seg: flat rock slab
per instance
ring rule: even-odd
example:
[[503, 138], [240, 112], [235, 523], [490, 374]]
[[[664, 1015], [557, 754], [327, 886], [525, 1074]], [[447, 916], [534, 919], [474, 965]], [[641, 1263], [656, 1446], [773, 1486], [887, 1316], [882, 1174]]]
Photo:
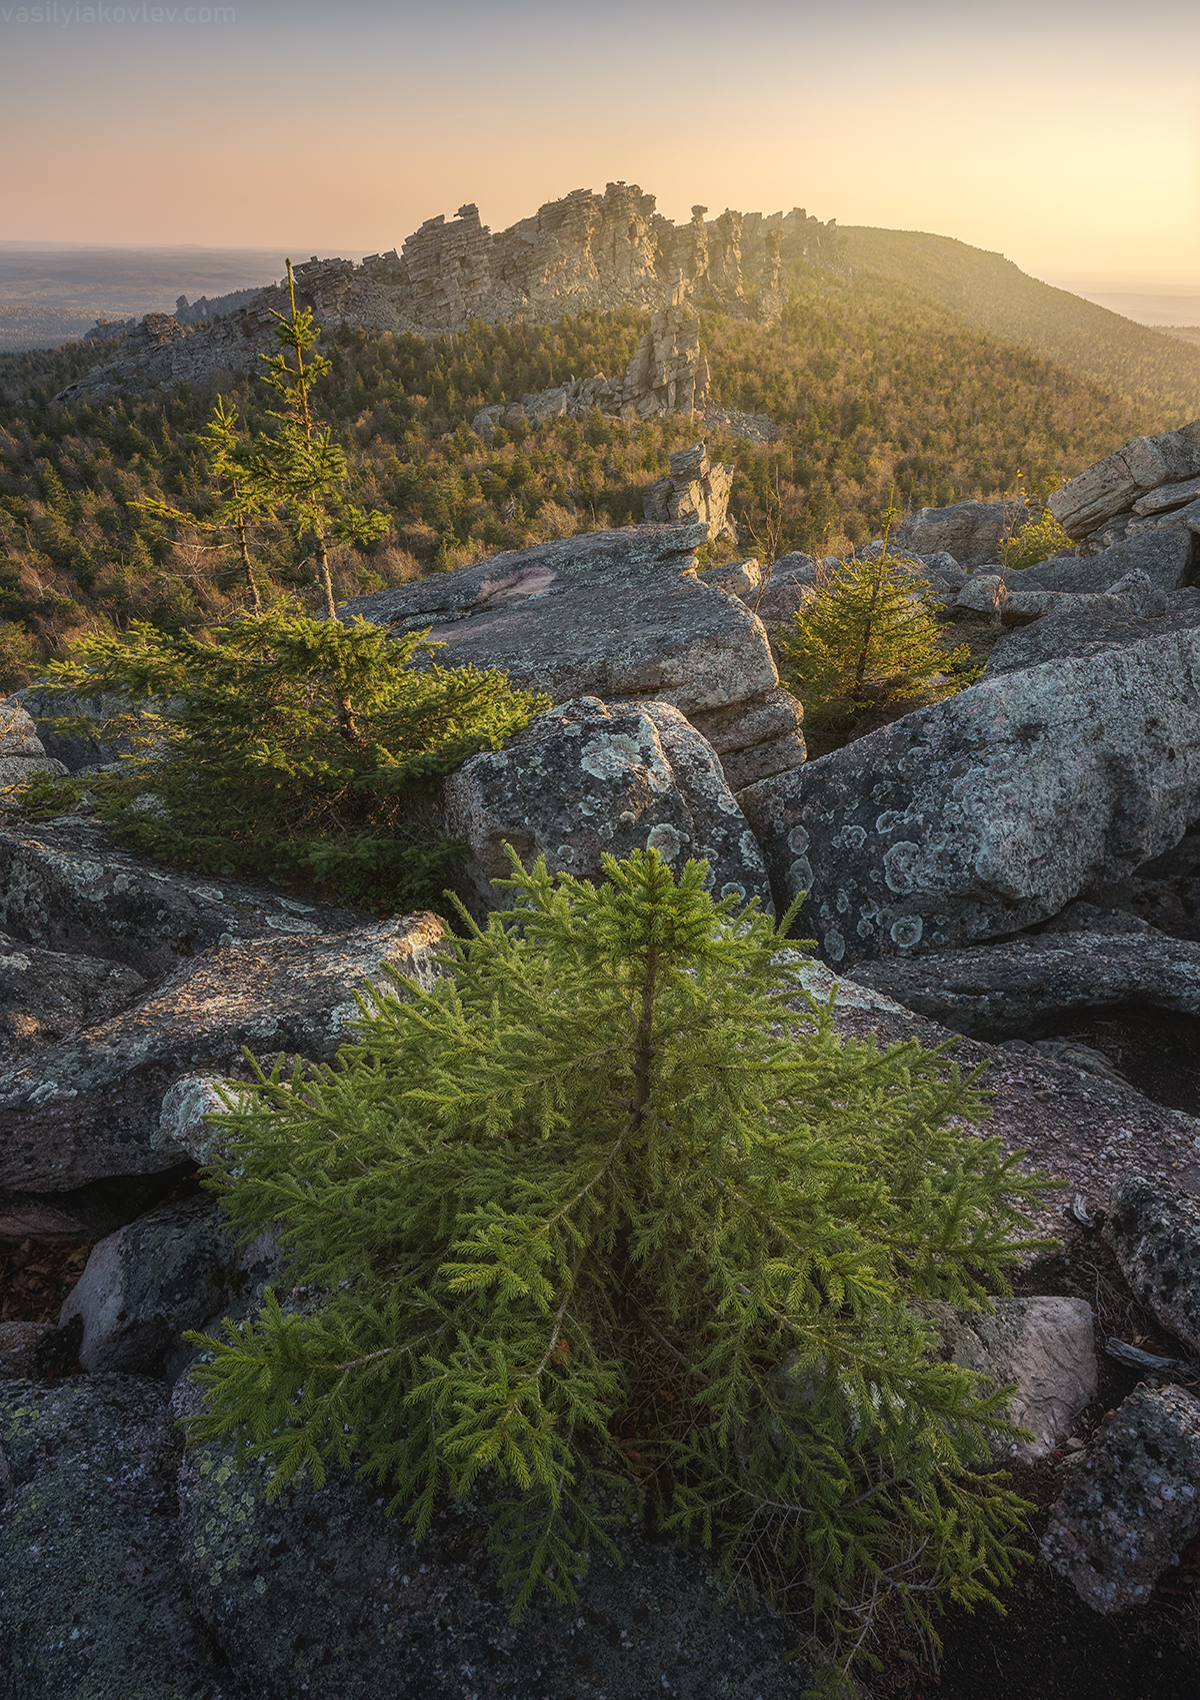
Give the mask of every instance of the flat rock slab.
[[984, 1136], [998, 1136], [1009, 1153], [1024, 1152], [1023, 1167], [1043, 1169], [1065, 1183], [1063, 1191], [1049, 1193], [1032, 1215], [1037, 1234], [1059, 1239], [1082, 1232], [1069, 1215], [1074, 1198], [1080, 1197], [1091, 1212], [1113, 1208], [1116, 1179], [1136, 1160], [1149, 1175], [1200, 1196], [1200, 1120], [1160, 1105], [1091, 1063], [1053, 1055], [1021, 1040], [996, 1046], [960, 1036], [909, 1010], [873, 988], [835, 974], [815, 958], [802, 967], [804, 987], [821, 1003], [836, 986], [835, 1027], [844, 1038], [865, 1039], [873, 1035], [882, 1046], [915, 1039], [928, 1049], [945, 1045], [947, 1059], [965, 1073], [982, 1067], [992, 1115], [977, 1130]]
[[1116, 1185], [1112, 1211], [1104, 1227], [1104, 1237], [1111, 1246], [1130, 1285], [1165, 1326], [1200, 1357], [1200, 1199], [1176, 1185], [1146, 1174], [1138, 1167], [1122, 1173]]
[[[539, 1596], [515, 1627], [508, 1622], [511, 1601], [497, 1589], [495, 1564], [485, 1555], [486, 1507], [443, 1514], [418, 1544], [399, 1515], [386, 1519], [379, 1491], [332, 1467], [323, 1491], [298, 1478], [270, 1504], [261, 1466], [235, 1471], [232, 1451], [206, 1444], [187, 1451], [179, 1480], [182, 1559], [194, 1603], [248, 1693], [258, 1700], [291, 1700], [306, 1689], [326, 1700], [451, 1700], [590, 1700], [642, 1700], [660, 1694], [683, 1700], [793, 1700], [803, 1685], [803, 1666], [782, 1662], [786, 1644], [777, 1617], [719, 1609], [722, 1594], [707, 1578], [698, 1557], [668, 1540], [649, 1542], [630, 1525], [619, 1537], [623, 1570], [596, 1552], [577, 1606], [562, 1606]], [[181, 1381], [173, 1404], [181, 1413], [199, 1408], [198, 1390]]]
[[964, 946], [1048, 920], [1084, 891], [1125, 878], [1179, 841], [1194, 818], [1200, 789], [1200, 629], [985, 680], [947, 701], [920, 710], [794, 772], [763, 780], [739, 793], [739, 801], [764, 850], [778, 909], [808, 891], [799, 926], [817, 935], [827, 959], [850, 970], [857, 961], [931, 948]]
[[214, 881], [115, 848], [101, 823], [74, 816], [36, 825], [13, 813], [0, 815], [0, 929], [42, 950], [93, 957], [127, 965], [150, 980], [166, 974], [223, 938], [259, 937], [271, 933], [305, 935], [350, 930], [362, 924], [362, 913], [301, 902], [243, 882]]
[[90, 1023], [105, 1018], [146, 990], [146, 978], [129, 966], [103, 958], [42, 950], [0, 933], [0, 1054], [6, 1067], [47, 1045], [64, 1039]]
[[1177, 1385], [1156, 1391], [1139, 1386], [1107, 1421], [1088, 1460], [1071, 1472], [1061, 1500], [1052, 1508], [1040, 1551], [1053, 1568], [1074, 1585], [1081, 1599], [1106, 1615], [1149, 1602], [1156, 1581], [1200, 1530], [1200, 1401]]
[[549, 871], [599, 881], [603, 854], [623, 858], [635, 849], [653, 848], [678, 872], [692, 857], [709, 861], [709, 884], [716, 898], [733, 895], [743, 904], [755, 896], [770, 909], [770, 889], [759, 846], [731, 793], [714, 750], [675, 707], [657, 702], [610, 706], [586, 696], [542, 714], [498, 751], [476, 754], [444, 782], [446, 829], [469, 844], [471, 856], [459, 878], [468, 905], [480, 920], [491, 909], [511, 907], [515, 895], [489, 883], [512, 875], [503, 844], [509, 843], [527, 866], [544, 854]]
[[890, 538], [894, 548], [924, 555], [945, 551], [960, 565], [973, 566], [999, 561], [1003, 541], [1025, 522], [1029, 513], [1023, 500], [986, 502], [968, 501], [941, 508], [923, 508], [902, 520]]
[[1053, 1028], [1072, 1013], [1132, 1002], [1200, 1016], [1200, 944], [1174, 938], [1137, 923], [1134, 930], [1109, 935], [1098, 931], [1048, 932], [961, 950], [941, 950], [859, 964], [855, 978], [954, 1031], [994, 1042], [1030, 1034], [1040, 1026]]
[[988, 657], [985, 675], [990, 678], [1065, 658], [1086, 658], [1107, 650], [1187, 632], [1200, 626], [1200, 592], [1186, 589], [1171, 596], [1166, 614], [1151, 617], [1140, 613], [1122, 599], [1064, 596], [1055, 611], [1001, 638]]
[[1187, 587], [1198, 557], [1198, 541], [1188, 528], [1172, 526], [1131, 536], [1092, 556], [1052, 557], [1008, 576], [1008, 588], [1021, 591], [1107, 592], [1131, 571], [1144, 571], [1152, 586], [1168, 593]]
[[330, 1060], [349, 1037], [349, 1024], [357, 1014], [355, 990], [378, 977], [383, 961], [416, 978], [433, 972], [431, 953], [442, 933], [437, 917], [422, 915], [360, 927], [355, 933], [233, 941], [197, 956], [136, 1006], [86, 1031], [78, 1040], [47, 1050], [32, 1064], [0, 1079], [0, 1189], [47, 1193], [69, 1190], [99, 1176], [155, 1173], [180, 1162], [188, 1153], [157, 1141], [161, 1104], [168, 1086], [183, 1075], [229, 1071], [243, 1046], [258, 1054], [288, 1052], [316, 1061]]
[[244, 1700], [244, 1692], [221, 1672], [190, 1606], [179, 1568], [174, 1484], [179, 1450], [163, 1383], [140, 1377], [107, 1375], [48, 1382], [0, 1382], [0, 1686], [7, 1700], [221, 1700]]
[[341, 608], [342, 619], [359, 617], [404, 631], [431, 627], [431, 638], [446, 645], [435, 657], [440, 665], [503, 668], [516, 686], [548, 692], [554, 704], [582, 696], [655, 698], [690, 713], [756, 698], [776, 687], [778, 679], [763, 625], [747, 606], [685, 571], [708, 536], [705, 525], [603, 531], [495, 556], [480, 565], [429, 576], [408, 585], [348, 600]]

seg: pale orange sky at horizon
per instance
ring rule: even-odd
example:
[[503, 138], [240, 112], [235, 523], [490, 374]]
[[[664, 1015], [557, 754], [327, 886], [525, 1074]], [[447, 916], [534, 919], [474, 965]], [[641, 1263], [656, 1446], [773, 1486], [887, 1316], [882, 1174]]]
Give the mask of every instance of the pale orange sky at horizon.
[[1128, 11], [1110, 0], [918, 5], [846, 0], [834, 16], [812, 4], [749, 0], [737, 17], [705, 0], [684, 12], [662, 5], [450, 1], [437, 12], [359, 0], [336, 9], [271, 0], [230, 7], [68, 6], [0, 7], [0, 100], [5, 117], [0, 239], [130, 246], [180, 243], [355, 255], [399, 245], [423, 219], [471, 200], [497, 230], [574, 188], [637, 181], [667, 216], [686, 220], [692, 203], [769, 212], [801, 204], [824, 220], [935, 232], [1004, 254], [1024, 270], [1066, 288], [1200, 293], [1200, 9], [1181, 0], [1147, 0], [1132, 41]]

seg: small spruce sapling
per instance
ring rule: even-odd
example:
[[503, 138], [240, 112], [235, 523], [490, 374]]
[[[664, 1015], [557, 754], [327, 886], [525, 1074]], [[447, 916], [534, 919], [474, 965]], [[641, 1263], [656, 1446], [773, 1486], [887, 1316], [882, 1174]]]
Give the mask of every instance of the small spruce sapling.
[[216, 539], [229, 538], [236, 546], [255, 615], [262, 614], [262, 601], [249, 546], [248, 528], [272, 516], [274, 503], [258, 483], [251, 489], [237, 458], [244, 446], [238, 434], [237, 410], [228, 410], [219, 396], [213, 415], [198, 440], [207, 465], [208, 474], [218, 493], [216, 502], [205, 516], [197, 515], [158, 500], [130, 501], [128, 506]]
[[632, 854], [600, 886], [512, 863], [520, 906], [445, 944], [444, 972], [430, 990], [403, 979], [362, 1002], [357, 1041], [314, 1077], [260, 1076], [214, 1119], [227, 1152], [211, 1180], [246, 1237], [277, 1222], [293, 1283], [324, 1296], [310, 1315], [269, 1293], [258, 1319], [192, 1339], [208, 1356], [194, 1371], [208, 1408], [186, 1424], [193, 1442], [236, 1442], [238, 1464], [265, 1463], [272, 1496], [304, 1469], [319, 1487], [331, 1462], [378, 1481], [421, 1536], [443, 1498], [485, 1493], [492, 1547], [519, 1614], [539, 1586], [572, 1601], [590, 1549], [615, 1552], [629, 1511], [693, 1534], [715, 1550], [723, 1576], [764, 1588], [844, 1642], [870, 1643], [873, 1599], [891, 1595], [924, 1625], [939, 1591], [971, 1607], [1011, 1578], [1022, 1505], [989, 1469], [986, 1438], [1003, 1432], [1004, 1390], [981, 1393], [972, 1373], [939, 1359], [923, 1300], [983, 1309], [1030, 1244], [1022, 1206], [1041, 1190], [994, 1141], [959, 1131], [985, 1113], [979, 1087], [936, 1052], [839, 1040], [830, 1013], [802, 991], [803, 959], [764, 915], [709, 896], [704, 862], [673, 872], [654, 852]]
[[970, 647], [945, 648], [940, 641], [945, 625], [924, 598], [931, 586], [915, 570], [892, 553], [886, 530], [881, 549], [861, 559], [850, 558], [820, 571], [815, 595], [795, 613], [780, 637], [784, 682], [804, 704], [808, 721], [815, 729], [844, 734], [852, 731], [873, 710], [899, 703], [913, 708], [945, 698], [975, 680], [978, 670], [969, 670]]
[[290, 309], [286, 315], [273, 311], [279, 351], [274, 357], [261, 356], [267, 363], [266, 380], [282, 399], [282, 406], [270, 415], [279, 422], [275, 434], [263, 434], [239, 449], [237, 460], [246, 497], [266, 508], [284, 513], [300, 540], [309, 540], [320, 571], [327, 615], [332, 621], [336, 611], [328, 554], [329, 541], [364, 546], [382, 537], [388, 529], [388, 518], [380, 511], [359, 509], [346, 498], [348, 468], [344, 452], [333, 440], [331, 428], [316, 417], [311, 392], [314, 382], [332, 373], [331, 363], [323, 356], [311, 352], [320, 332], [309, 309], [298, 310], [291, 260], [286, 261]]

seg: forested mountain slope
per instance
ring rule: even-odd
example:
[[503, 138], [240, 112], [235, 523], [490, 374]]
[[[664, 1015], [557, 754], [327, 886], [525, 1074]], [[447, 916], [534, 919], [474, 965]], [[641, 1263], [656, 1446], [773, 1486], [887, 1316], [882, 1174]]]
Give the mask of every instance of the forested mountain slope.
[[[1116, 396], [1038, 355], [974, 330], [944, 306], [876, 272], [846, 278], [797, 264], [783, 317], [771, 326], [717, 312], [701, 318], [715, 403], [772, 416], [779, 434], [761, 446], [678, 414], [630, 426], [598, 414], [483, 440], [470, 426], [480, 407], [577, 376], [623, 371], [648, 323], [636, 309], [586, 313], [548, 325], [481, 325], [442, 337], [332, 329], [319, 341], [334, 366], [317, 399], [354, 465], [354, 500], [386, 511], [391, 531], [366, 557], [346, 550], [334, 566], [339, 594], [348, 595], [540, 539], [640, 520], [645, 487], [665, 472], [668, 453], [704, 433], [712, 456], [737, 468], [731, 508], [746, 552], [772, 557], [792, 547], [830, 553], [878, 534], [891, 490], [902, 509], [1049, 485], [1078, 471], [1132, 435], [1164, 428], [1175, 416]], [[240, 602], [239, 575], [232, 560], [127, 505], [150, 496], [203, 514], [215, 498], [194, 436], [211, 414], [214, 398], [185, 390], [61, 404], [52, 397], [106, 348], [0, 356], [0, 680], [12, 684], [81, 628], [144, 616], [166, 627], [201, 624]], [[255, 537], [255, 551], [277, 585], [304, 590], [314, 579], [313, 565], [282, 528]], [[225, 393], [247, 427], [262, 428], [270, 393], [262, 383], [241, 377]]]
[[999, 254], [975, 248], [955, 239], [925, 233], [842, 226], [846, 255], [853, 266], [881, 273], [949, 307], [975, 329], [1006, 342], [1016, 344], [1155, 413], [1164, 428], [1172, 428], [1200, 415], [1200, 349], [1032, 278]]

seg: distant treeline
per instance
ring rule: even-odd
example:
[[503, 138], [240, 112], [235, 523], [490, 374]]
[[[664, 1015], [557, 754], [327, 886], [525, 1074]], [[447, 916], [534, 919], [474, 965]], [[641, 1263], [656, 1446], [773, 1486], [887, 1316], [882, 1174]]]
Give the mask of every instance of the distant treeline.
[[[1051, 486], [1135, 434], [1169, 423], [1146, 404], [1123, 399], [1026, 350], [974, 331], [949, 309], [884, 276], [867, 273], [845, 279], [797, 266], [783, 319], [769, 327], [711, 314], [701, 322], [716, 402], [776, 420], [780, 435], [766, 447], [718, 432], [706, 432], [711, 454], [737, 467], [732, 506], [745, 553], [835, 552], [879, 534], [892, 489], [900, 509]], [[552, 536], [638, 521], [645, 487], [665, 472], [668, 455], [703, 429], [681, 416], [629, 426], [599, 415], [481, 440], [469, 424], [480, 407], [594, 372], [621, 373], [647, 326], [633, 309], [565, 318], [552, 326], [483, 326], [438, 339], [332, 330], [320, 340], [334, 367], [319, 400], [355, 467], [355, 500], [388, 512], [392, 532], [365, 556], [344, 550], [335, 563], [335, 584], [343, 597]], [[241, 602], [234, 562], [127, 505], [152, 497], [202, 513], [213, 498], [194, 436], [211, 412], [214, 398], [185, 391], [59, 406], [53, 394], [107, 354], [104, 344], [0, 356], [0, 669], [10, 685], [83, 628], [142, 617], [167, 628], [204, 625]], [[305, 592], [314, 568], [285, 533], [266, 530], [253, 541], [276, 585]], [[225, 395], [249, 429], [263, 427], [269, 391], [245, 378]]]

